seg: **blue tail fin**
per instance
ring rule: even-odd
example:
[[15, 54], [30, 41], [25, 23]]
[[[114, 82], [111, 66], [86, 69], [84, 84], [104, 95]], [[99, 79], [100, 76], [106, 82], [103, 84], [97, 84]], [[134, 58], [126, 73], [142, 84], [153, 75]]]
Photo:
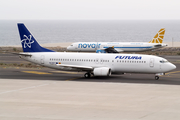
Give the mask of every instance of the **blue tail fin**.
[[19, 31], [22, 47], [24, 52], [54, 52], [54, 51], [41, 47], [30, 32], [28, 30], [23, 23], [19, 23], [17, 24], [18, 26]]

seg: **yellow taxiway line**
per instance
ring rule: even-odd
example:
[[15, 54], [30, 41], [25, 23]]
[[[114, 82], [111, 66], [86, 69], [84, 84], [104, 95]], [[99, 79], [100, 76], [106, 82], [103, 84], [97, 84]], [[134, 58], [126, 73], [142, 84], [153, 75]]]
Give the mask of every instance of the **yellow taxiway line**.
[[69, 81], [81, 78], [83, 77], [77, 77], [79, 78], [74, 78], [66, 80], [64, 81]]
[[[38, 72], [38, 71], [20, 71], [25, 73], [31, 73], [31, 74], [52, 74], [52, 73], [47, 73], [47, 72]], [[71, 81], [72, 80], [78, 79], [83, 77], [71, 78], [71, 79], [68, 79], [64, 81]], [[70, 73], [70, 74], [74, 74], [70, 72], [62, 72], [62, 73]], [[75, 73], [74, 73], [75, 74]]]
[[44, 72], [32, 71], [21, 71], [25, 73], [26, 73], [39, 74], [53, 74], [51, 73]]
[[162, 75], [162, 77], [171, 77], [178, 76], [180, 75], [175, 73], [180, 73], [180, 71], [173, 71], [175, 72], [171, 72], [164, 74], [166, 75]]
[[180, 72], [180, 71], [173, 71], [175, 72], [170, 72], [166, 74], [178, 73]]
[[56, 73], [60, 73], [73, 74], [83, 74], [78, 72], [73, 72], [61, 71], [48, 71], [51, 72]]

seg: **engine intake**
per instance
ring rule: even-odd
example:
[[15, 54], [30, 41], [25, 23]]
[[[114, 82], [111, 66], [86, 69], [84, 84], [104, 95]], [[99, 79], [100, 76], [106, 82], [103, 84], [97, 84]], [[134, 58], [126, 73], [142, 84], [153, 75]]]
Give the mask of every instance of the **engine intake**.
[[99, 68], [95, 68], [93, 71], [94, 76], [110, 76], [111, 74], [111, 69], [107, 67], [101, 67]]

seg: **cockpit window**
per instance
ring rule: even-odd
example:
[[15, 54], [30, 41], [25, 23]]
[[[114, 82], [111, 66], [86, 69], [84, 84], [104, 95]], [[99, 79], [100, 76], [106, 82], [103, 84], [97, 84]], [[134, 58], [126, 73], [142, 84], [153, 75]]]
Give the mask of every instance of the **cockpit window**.
[[169, 61], [165, 60], [160, 60], [160, 63], [167, 63]]
[[74, 44], [70, 45], [70, 46], [74, 46], [72, 45]]

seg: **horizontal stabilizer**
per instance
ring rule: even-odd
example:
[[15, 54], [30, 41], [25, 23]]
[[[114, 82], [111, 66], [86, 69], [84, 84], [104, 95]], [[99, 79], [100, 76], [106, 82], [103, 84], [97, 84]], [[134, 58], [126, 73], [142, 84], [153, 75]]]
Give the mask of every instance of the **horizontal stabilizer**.
[[12, 53], [12, 54], [24, 56], [30, 56], [31, 58], [32, 55], [28, 53]]

